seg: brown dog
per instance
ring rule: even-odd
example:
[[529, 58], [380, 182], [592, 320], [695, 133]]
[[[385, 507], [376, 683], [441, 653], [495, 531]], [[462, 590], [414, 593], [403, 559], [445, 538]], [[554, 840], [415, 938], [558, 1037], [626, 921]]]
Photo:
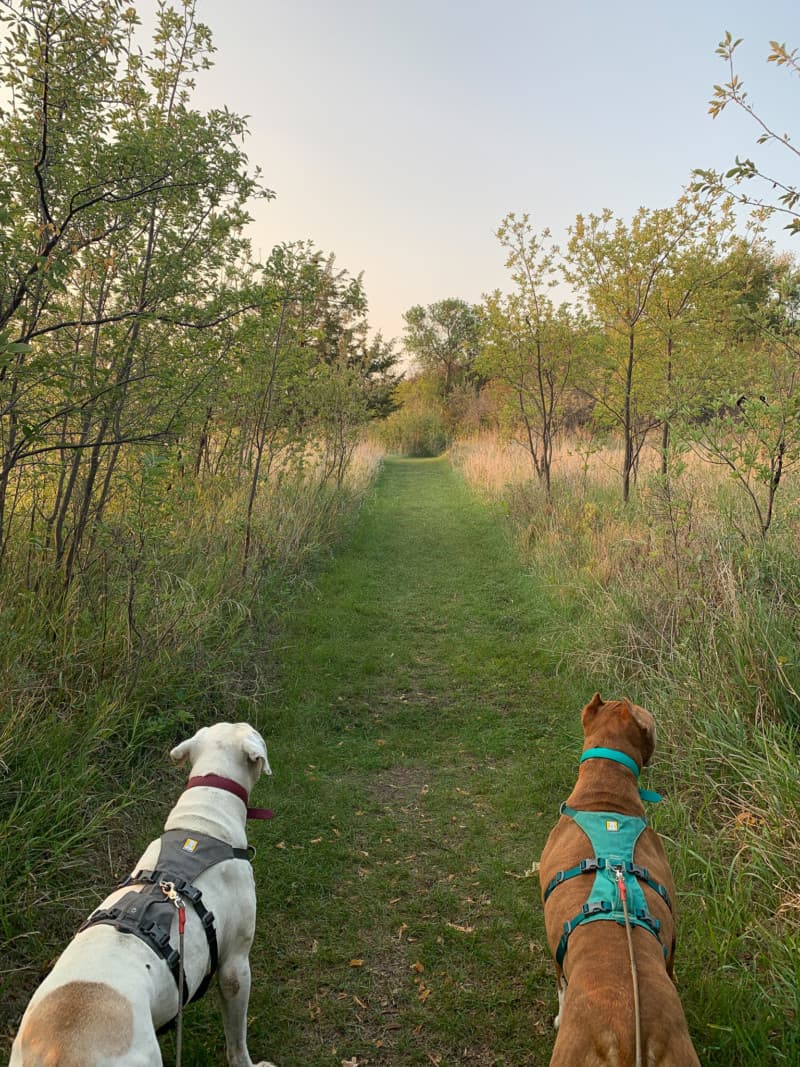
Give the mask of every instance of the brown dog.
[[[657, 833], [643, 826], [644, 808], [637, 783], [638, 772], [651, 758], [655, 743], [655, 726], [652, 714], [626, 700], [604, 702], [597, 692], [583, 711], [584, 751], [577, 782], [546, 844], [541, 860], [540, 873], [548, 942], [556, 961], [559, 1001], [558, 1032], [550, 1065], [565, 1067], [635, 1067], [700, 1067], [673, 979], [675, 923], [672, 907], [674, 884], [665, 852]], [[631, 959], [622, 901], [625, 895], [635, 968]], [[622, 838], [630, 841], [628, 859]], [[590, 829], [599, 847], [595, 848], [588, 835]], [[597, 865], [597, 854], [610, 863]], [[588, 872], [579, 866], [588, 859]]]

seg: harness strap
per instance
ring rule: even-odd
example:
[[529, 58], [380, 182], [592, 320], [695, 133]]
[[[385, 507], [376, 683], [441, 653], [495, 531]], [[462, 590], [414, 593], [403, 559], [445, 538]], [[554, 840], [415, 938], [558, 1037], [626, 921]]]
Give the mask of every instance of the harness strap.
[[[619, 865], [610, 863], [607, 859], [600, 857], [591, 857], [583, 860], [576, 866], [566, 870], [558, 871], [546, 888], [543, 895], [543, 902], [546, 902], [552, 891], [564, 882], [579, 875], [593, 873], [606, 868], [617, 870]], [[659, 895], [672, 911], [672, 906], [668, 891], [663, 885], [650, 878], [649, 869], [628, 861], [622, 868], [625, 873], [633, 876], [647, 885]]]
[[[600, 900], [584, 904], [581, 911], [571, 920], [564, 923], [564, 931], [557, 947], [555, 959], [558, 965], [562, 965], [566, 954], [569, 937], [576, 928], [583, 923], [599, 919], [612, 920], [623, 926], [625, 925], [624, 916], [614, 914], [613, 907], [609, 900]], [[631, 924], [640, 926], [648, 930], [660, 941], [659, 933], [661, 925], [660, 921], [644, 909], [640, 909], [628, 916]], [[662, 949], [665, 959], [668, 954], [667, 947], [662, 944]]]
[[[543, 892], [544, 903], [559, 884], [584, 874], [593, 874], [594, 878], [588, 899], [579, 913], [566, 923], [556, 951], [556, 961], [560, 967], [565, 957], [570, 934], [582, 923], [600, 920], [610, 920], [626, 926], [625, 907], [619, 908], [619, 882], [624, 878], [627, 882], [626, 895], [630, 897], [632, 906], [628, 910], [628, 923], [643, 927], [655, 936], [661, 945], [666, 959], [668, 952], [660, 937], [660, 921], [649, 912], [646, 898], [638, 883], [642, 882], [655, 891], [671, 911], [672, 907], [667, 889], [650, 877], [648, 869], [634, 862], [636, 843], [647, 824], [644, 818], [611, 812], [592, 812], [575, 809], [563, 802], [560, 812], [574, 821], [588, 838], [595, 855], [581, 860], [576, 866], [557, 872]], [[589, 750], [588, 758], [606, 758], [604, 750]], [[624, 760], [633, 761], [623, 753]]]
[[[209, 968], [196, 992], [191, 998], [191, 1002], [198, 1000], [205, 994], [218, 965], [218, 945], [213, 913], [202, 903], [202, 892], [184, 879], [172, 876], [167, 872], [156, 870], [138, 870], [119, 883], [118, 889], [135, 884], [149, 884], [156, 885], [166, 881], [172, 882], [177, 893], [192, 905], [205, 933], [209, 951]], [[233, 849], [234, 857], [238, 859], [249, 859], [248, 849]], [[177, 974], [173, 969], [173, 975]]]
[[[199, 986], [191, 1000], [197, 1000], [205, 994], [218, 965], [218, 944], [213, 913], [203, 904], [202, 891], [188, 879], [198, 876], [217, 863], [230, 859], [251, 860], [250, 848], [236, 848], [206, 835], [186, 838], [185, 831], [178, 829], [163, 833], [158, 861], [160, 866], [153, 870], [139, 869], [129, 875], [118, 884], [117, 888], [140, 885], [149, 887], [146, 891], [126, 893], [112, 908], [97, 910], [79, 927], [79, 933], [94, 924], [110, 924], [122, 933], [137, 936], [167, 963], [179, 991], [183, 990], [183, 1004], [188, 1000], [188, 984], [183, 973], [180, 956], [170, 943], [170, 927], [173, 914], [171, 903], [153, 890], [164, 882], [172, 883], [176, 893], [193, 907], [205, 934], [209, 953], [208, 967]], [[147, 919], [150, 909], [160, 920]]]
[[183, 1004], [186, 1004], [188, 997], [188, 987], [178, 951], [171, 946], [168, 935], [153, 922], [141, 925], [131, 925], [122, 908], [115, 906], [108, 909], [101, 909], [95, 912], [80, 925], [78, 934], [93, 925], [102, 924], [110, 924], [121, 933], [137, 936], [167, 963], [179, 991], [183, 988]]

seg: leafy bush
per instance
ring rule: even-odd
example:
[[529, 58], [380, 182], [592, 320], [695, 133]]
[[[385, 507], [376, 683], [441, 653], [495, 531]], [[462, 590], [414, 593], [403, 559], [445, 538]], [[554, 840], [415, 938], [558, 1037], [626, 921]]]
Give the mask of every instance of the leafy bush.
[[382, 426], [381, 436], [388, 451], [411, 457], [433, 457], [439, 455], [449, 446], [449, 433], [443, 417], [439, 412], [432, 410], [417, 410], [404, 408], [389, 417]]

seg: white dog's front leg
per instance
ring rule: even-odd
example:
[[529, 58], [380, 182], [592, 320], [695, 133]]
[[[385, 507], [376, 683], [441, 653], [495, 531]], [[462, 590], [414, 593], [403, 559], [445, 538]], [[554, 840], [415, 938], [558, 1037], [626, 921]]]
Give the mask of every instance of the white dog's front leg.
[[220, 966], [219, 975], [219, 983], [228, 1062], [231, 1067], [275, 1067], [275, 1065], [263, 1060], [254, 1066], [247, 1048], [247, 1011], [250, 993], [251, 979], [248, 957], [244, 956], [234, 960], [229, 960]]

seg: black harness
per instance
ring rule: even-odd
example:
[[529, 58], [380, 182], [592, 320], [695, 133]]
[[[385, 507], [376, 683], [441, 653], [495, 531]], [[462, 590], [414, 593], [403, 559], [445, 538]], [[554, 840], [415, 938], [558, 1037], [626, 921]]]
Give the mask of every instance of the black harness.
[[160, 851], [154, 870], [137, 870], [122, 881], [117, 888], [139, 884], [148, 888], [124, 894], [111, 908], [97, 910], [79, 927], [79, 932], [98, 924], [111, 925], [122, 933], [135, 935], [167, 962], [178, 988], [184, 990], [184, 1004], [188, 999], [188, 989], [179, 953], [170, 943], [170, 931], [177, 912], [174, 903], [164, 894], [161, 883], [171, 883], [178, 895], [193, 907], [205, 932], [209, 951], [209, 968], [191, 1001], [203, 996], [217, 968], [218, 952], [214, 915], [202, 902], [202, 893], [193, 883], [204, 872], [219, 863], [232, 859], [250, 860], [250, 849], [238, 849], [211, 836], [191, 831], [176, 829], [162, 834]]

